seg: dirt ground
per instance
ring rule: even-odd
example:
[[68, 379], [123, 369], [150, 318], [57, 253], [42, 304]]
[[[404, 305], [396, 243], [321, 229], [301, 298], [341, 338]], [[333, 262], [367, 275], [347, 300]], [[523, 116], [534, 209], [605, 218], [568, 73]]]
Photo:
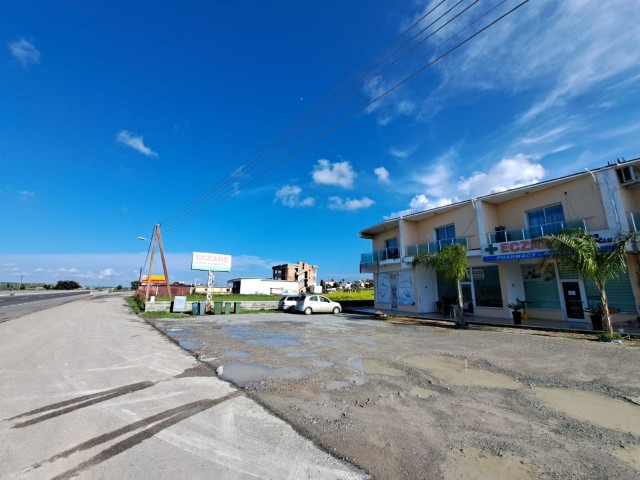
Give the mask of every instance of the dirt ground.
[[635, 341], [620, 344], [600, 343], [583, 336], [560, 335], [511, 329], [472, 328], [467, 330], [400, 320], [379, 320], [362, 314], [312, 315], [266, 313], [150, 320], [156, 327], [216, 370], [219, 376], [238, 385], [250, 395], [328, 451], [351, 462], [380, 479], [478, 479], [597, 478], [636, 479], [640, 477], [640, 349]]

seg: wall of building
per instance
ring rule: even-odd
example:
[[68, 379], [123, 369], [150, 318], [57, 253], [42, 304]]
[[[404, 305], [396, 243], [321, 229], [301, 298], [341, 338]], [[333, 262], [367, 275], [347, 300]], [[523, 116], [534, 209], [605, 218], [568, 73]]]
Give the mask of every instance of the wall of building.
[[457, 238], [469, 236], [469, 249], [480, 248], [480, 243], [478, 237], [478, 232], [477, 221], [475, 211], [471, 203], [467, 203], [457, 208], [443, 212], [418, 221], [416, 228], [417, 232], [418, 244], [431, 243], [437, 241], [435, 231], [437, 228], [446, 226], [451, 224], [455, 224], [455, 232]]

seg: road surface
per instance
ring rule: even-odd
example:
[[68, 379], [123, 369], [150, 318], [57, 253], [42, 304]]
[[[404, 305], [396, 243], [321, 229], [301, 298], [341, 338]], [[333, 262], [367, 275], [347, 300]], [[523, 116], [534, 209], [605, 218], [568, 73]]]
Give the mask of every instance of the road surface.
[[6, 292], [0, 293], [0, 323], [27, 315], [27, 314], [43, 310], [72, 301], [77, 300], [91, 294], [90, 291], [83, 290], [81, 291], [53, 292], [31, 293], [21, 292], [13, 294]]

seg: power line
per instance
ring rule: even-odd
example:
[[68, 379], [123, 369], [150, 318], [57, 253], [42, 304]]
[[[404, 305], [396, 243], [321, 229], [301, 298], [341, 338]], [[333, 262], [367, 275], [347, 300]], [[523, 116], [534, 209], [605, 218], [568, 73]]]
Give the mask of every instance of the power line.
[[[520, 3], [483, 27], [434, 59], [418, 69], [393, 86], [364, 105], [337, 121], [304, 144], [267, 168], [256, 176], [207, 206], [198, 205], [192, 208], [197, 210], [181, 221], [175, 221], [167, 231], [171, 231], [201, 215], [255, 182], [270, 172], [342, 125], [352, 118], [391, 93], [404, 84], [479, 35], [530, 1], [525, 0]], [[429, 52], [420, 58], [424, 58], [472, 26], [506, 1], [504, 0], [497, 5], [490, 9], [441, 43]]]

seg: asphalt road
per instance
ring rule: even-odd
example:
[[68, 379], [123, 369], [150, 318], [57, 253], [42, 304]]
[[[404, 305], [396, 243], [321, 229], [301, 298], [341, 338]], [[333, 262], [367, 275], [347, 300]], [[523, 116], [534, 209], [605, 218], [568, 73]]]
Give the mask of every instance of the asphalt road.
[[92, 293], [84, 290], [82, 291], [34, 293], [16, 293], [14, 296], [7, 293], [0, 294], [0, 323], [18, 318], [28, 314], [43, 310], [86, 297]]
[[322, 450], [233, 386], [217, 378], [211, 370], [130, 311], [119, 296], [110, 295], [85, 298], [0, 324], [0, 446], [0, 479], [117, 479], [152, 479], [199, 478], [249, 479], [262, 478], [285, 479], [361, 479], [369, 476]]

